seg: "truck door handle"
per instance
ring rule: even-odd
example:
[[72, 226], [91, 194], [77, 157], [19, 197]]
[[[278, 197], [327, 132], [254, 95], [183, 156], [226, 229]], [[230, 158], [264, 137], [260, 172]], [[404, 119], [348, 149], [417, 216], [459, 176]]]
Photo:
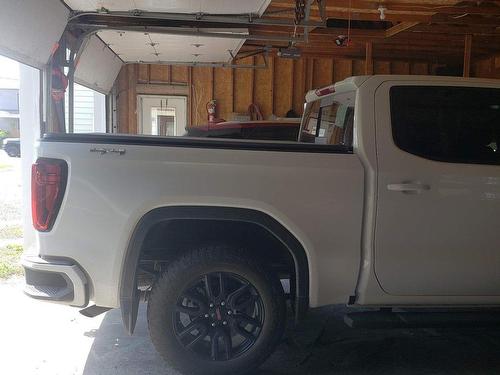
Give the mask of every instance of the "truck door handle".
[[405, 193], [419, 193], [426, 190], [430, 190], [430, 186], [425, 184], [415, 183], [400, 183], [398, 184], [389, 184], [387, 185], [387, 189], [391, 191], [395, 191]]

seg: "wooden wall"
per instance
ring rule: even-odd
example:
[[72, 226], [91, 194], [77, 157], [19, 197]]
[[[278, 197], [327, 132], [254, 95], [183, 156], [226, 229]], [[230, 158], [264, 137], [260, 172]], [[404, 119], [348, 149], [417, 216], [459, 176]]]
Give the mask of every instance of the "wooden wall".
[[[118, 121], [118, 132], [123, 133], [137, 133], [137, 95], [142, 94], [165, 95], [185, 95], [188, 99], [188, 125], [198, 125], [207, 123], [206, 103], [213, 98], [217, 101], [217, 117], [229, 120], [233, 112], [245, 113], [251, 103], [257, 103], [266, 119], [272, 114], [282, 118], [292, 108], [297, 114], [302, 114], [305, 93], [311, 89], [327, 85], [353, 75], [362, 75], [366, 73], [365, 60], [336, 59], [332, 58], [304, 58], [296, 60], [281, 59], [276, 57], [269, 57], [268, 69], [241, 69], [155, 65], [127, 65], [122, 68], [115, 85], [115, 93], [117, 97]], [[418, 61], [388, 61], [374, 60], [369, 69], [373, 69], [373, 74], [434, 74], [439, 65]], [[500, 57], [473, 63], [473, 75], [486, 77], [497, 74], [500, 66]], [[262, 57], [250, 57], [238, 61], [238, 64], [262, 64]]]
[[488, 78], [493, 78], [500, 79], [500, 55], [495, 56], [485, 59], [479, 60], [472, 65], [472, 72], [473, 76], [477, 77]]

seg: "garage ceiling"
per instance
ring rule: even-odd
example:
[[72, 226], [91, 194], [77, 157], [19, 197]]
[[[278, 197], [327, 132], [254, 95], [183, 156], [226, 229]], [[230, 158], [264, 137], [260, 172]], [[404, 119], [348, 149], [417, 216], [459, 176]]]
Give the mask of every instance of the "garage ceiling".
[[[110, 30], [105, 30], [98, 33], [98, 35], [124, 62], [147, 62], [152, 63], [160, 61], [181, 62], [230, 62], [232, 58], [231, 53], [235, 55], [246, 40], [242, 39], [230, 39], [222, 38], [174, 35], [129, 31], [125, 32]], [[248, 29], [239, 29], [229, 30], [225, 29], [224, 32], [234, 34], [247, 34]]]
[[[366, 56], [366, 43], [371, 43], [372, 57], [380, 59], [419, 60], [446, 63], [459, 64], [463, 62], [466, 36], [470, 35], [472, 39], [471, 50], [473, 59], [488, 57], [500, 51], [500, 1], [495, 0], [349, 0], [323, 0], [324, 9], [321, 13], [316, 5], [311, 8], [311, 21], [319, 21], [322, 12], [328, 27], [312, 29], [308, 43], [300, 43], [296, 45], [302, 50], [303, 56], [361, 58]], [[296, 0], [273, 0], [263, 15], [273, 19], [293, 16]], [[340, 35], [347, 35], [349, 19], [351, 21], [350, 37], [352, 42], [339, 48], [334, 41]], [[267, 33], [275, 36], [289, 34], [290, 30], [279, 29], [275, 27], [268, 27], [266, 31], [260, 28], [259, 34]], [[256, 41], [248, 41], [242, 50], [260, 48], [264, 43]], [[286, 46], [284, 43], [272, 43], [275, 48]], [[382, 21], [380, 8], [384, 9]], [[250, 33], [254, 32], [255, 27], [250, 27]]]
[[144, 11], [157, 12], [184, 13], [196, 13], [200, 12], [210, 14], [246, 14], [250, 13], [262, 15], [262, 14], [272, 0], [246, 0], [242, 1], [228, 0], [65, 0], [65, 3], [74, 10], [91, 11], [95, 11], [104, 8], [110, 11], [127, 11], [135, 9], [139, 9]]

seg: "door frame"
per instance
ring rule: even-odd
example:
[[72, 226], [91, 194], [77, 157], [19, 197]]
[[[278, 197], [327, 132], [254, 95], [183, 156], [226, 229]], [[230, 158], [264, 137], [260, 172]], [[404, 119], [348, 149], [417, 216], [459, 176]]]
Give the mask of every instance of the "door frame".
[[141, 99], [145, 98], [170, 99], [168, 98], [177, 99], [183, 99], [185, 103], [185, 107], [186, 109], [185, 113], [186, 117], [186, 126], [188, 126], [189, 122], [188, 114], [189, 116], [188, 95], [171, 95], [167, 94], [163, 95], [153, 94], [137, 94], [137, 99], [136, 97], [137, 103], [137, 134], [143, 134], [143, 115], [142, 117], [143, 111], [142, 101]]

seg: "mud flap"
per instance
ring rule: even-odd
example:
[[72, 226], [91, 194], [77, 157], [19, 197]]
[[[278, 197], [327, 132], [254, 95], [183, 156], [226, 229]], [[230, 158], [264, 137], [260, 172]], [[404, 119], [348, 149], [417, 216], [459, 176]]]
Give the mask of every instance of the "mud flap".
[[127, 297], [122, 295], [121, 299], [121, 313], [124, 327], [128, 334], [132, 335], [134, 331], [137, 319], [138, 311], [138, 307], [140, 299], [140, 293], [138, 289], [134, 287], [132, 295]]

